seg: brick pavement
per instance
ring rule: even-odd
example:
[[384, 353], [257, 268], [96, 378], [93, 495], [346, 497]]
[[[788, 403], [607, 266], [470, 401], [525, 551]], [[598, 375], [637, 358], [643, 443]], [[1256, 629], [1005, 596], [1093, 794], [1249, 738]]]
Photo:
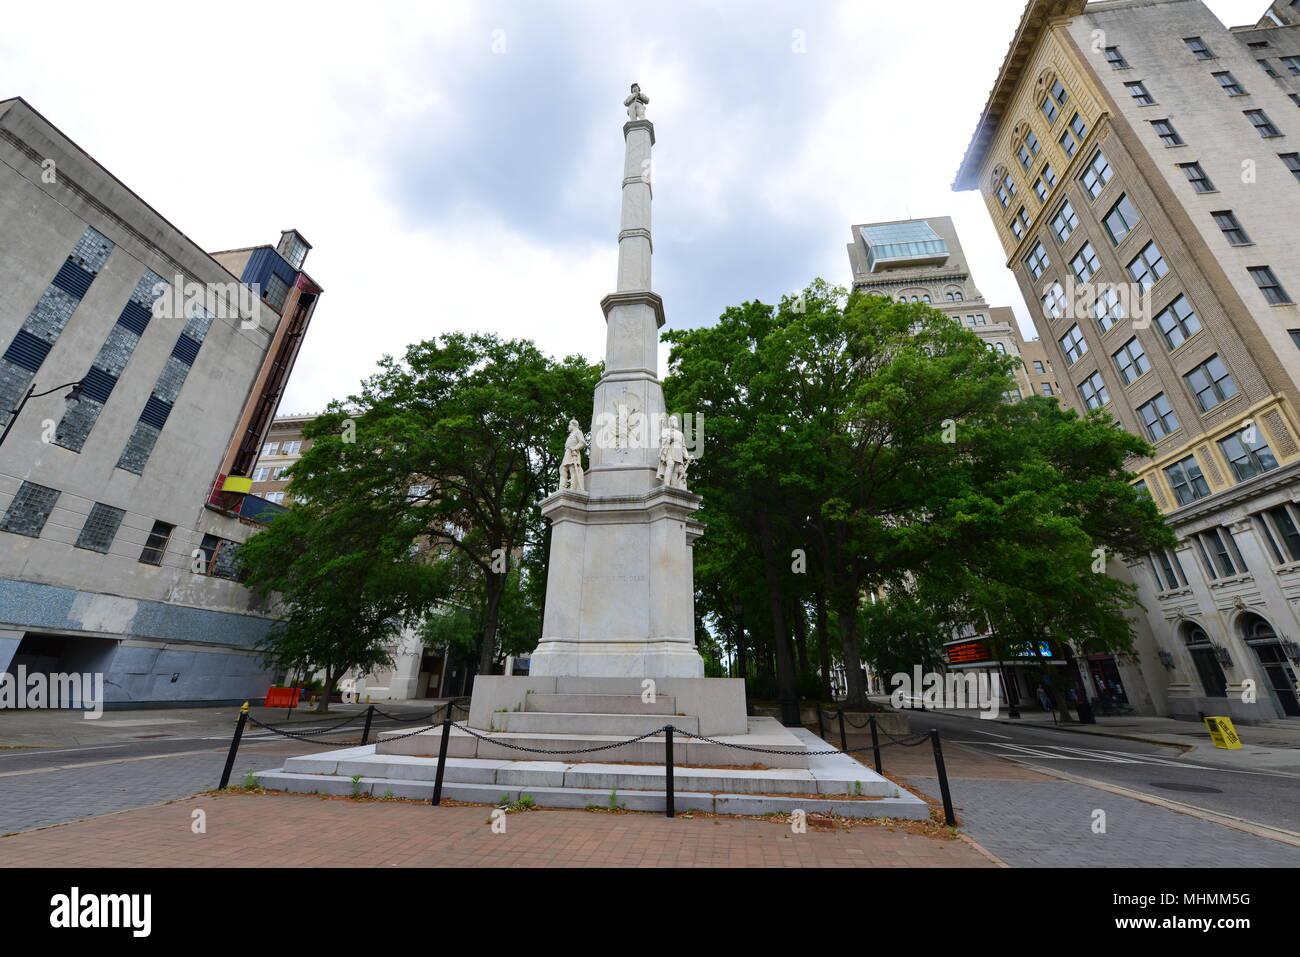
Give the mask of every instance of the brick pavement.
[[[544, 810], [507, 815], [507, 833], [494, 835], [488, 823], [489, 808], [338, 800], [302, 795], [208, 794], [170, 804], [109, 815], [0, 839], [0, 866], [88, 867], [107, 866], [214, 867], [236, 866], [341, 867], [967, 867], [995, 867], [993, 862], [964, 841], [927, 837], [878, 826], [792, 834], [788, 825], [772, 821], [719, 818], [666, 818], [656, 815]], [[206, 812], [207, 834], [191, 832], [192, 812], [198, 808]]]

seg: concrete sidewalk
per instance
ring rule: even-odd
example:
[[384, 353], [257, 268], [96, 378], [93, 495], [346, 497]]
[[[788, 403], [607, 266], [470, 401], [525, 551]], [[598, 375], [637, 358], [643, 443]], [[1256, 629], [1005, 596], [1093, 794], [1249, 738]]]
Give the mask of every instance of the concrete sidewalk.
[[[1011, 719], [1004, 707], [995, 718], [989, 718], [977, 709], [926, 709], [931, 712], [988, 722], [1047, 730], [1058, 730], [1160, 744], [1183, 749], [1188, 759], [1232, 768], [1300, 771], [1300, 721], [1293, 727], [1283, 722], [1252, 726], [1235, 726], [1244, 746], [1239, 751], [1215, 748], [1205, 724], [1162, 717], [1136, 715], [1114, 716], [1097, 716], [1095, 724], [1057, 721], [1052, 713], [1039, 710], [1021, 710], [1019, 719]], [[888, 705], [888, 697], [873, 696], [872, 701]], [[926, 713], [913, 708], [910, 713], [916, 715]]]

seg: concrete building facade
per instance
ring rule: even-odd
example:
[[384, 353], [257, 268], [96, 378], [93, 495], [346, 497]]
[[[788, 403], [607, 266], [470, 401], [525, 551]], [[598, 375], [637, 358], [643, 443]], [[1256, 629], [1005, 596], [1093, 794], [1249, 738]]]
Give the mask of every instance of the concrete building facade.
[[1151, 495], [1180, 539], [1176, 550], [1131, 561], [1118, 574], [1135, 582], [1144, 612], [1138, 624], [1141, 674], [1160, 712], [1194, 719], [1200, 714], [1228, 714], [1245, 723], [1300, 718], [1297, 678], [1300, 587], [1300, 313], [1292, 296], [1300, 289], [1300, 262], [1293, 245], [1300, 214], [1300, 17], [1296, 2], [1277, 0], [1255, 26], [1229, 29], [1199, 0], [1030, 0], [955, 182], [955, 190], [980, 189], [1062, 387], [1062, 401], [1080, 410], [1101, 409], [1154, 446], [1154, 456], [1131, 461], [1139, 493]]
[[[0, 447], [0, 673], [103, 673], [107, 706], [237, 702], [264, 694], [270, 677], [253, 650], [270, 625], [272, 610], [240, 583], [235, 551], [275, 507], [249, 493], [244, 451], [284, 382], [321, 290], [271, 245], [233, 254], [207, 254], [21, 99], [0, 100], [0, 420], [9, 430]], [[280, 239], [286, 254], [307, 245], [296, 232]]]
[[[1037, 342], [1025, 343], [1011, 307], [991, 307], [973, 282], [965, 254], [951, 217], [942, 217], [854, 225], [852, 229], [853, 242], [848, 245], [853, 290], [890, 297], [900, 302], [923, 303], [941, 311], [980, 337], [991, 349], [1022, 359], [1016, 373], [1017, 389], [1006, 397], [1012, 401], [1036, 392], [1043, 394], [1040, 381], [1054, 382], [1049, 361]], [[1043, 368], [1031, 376], [1030, 369]]]

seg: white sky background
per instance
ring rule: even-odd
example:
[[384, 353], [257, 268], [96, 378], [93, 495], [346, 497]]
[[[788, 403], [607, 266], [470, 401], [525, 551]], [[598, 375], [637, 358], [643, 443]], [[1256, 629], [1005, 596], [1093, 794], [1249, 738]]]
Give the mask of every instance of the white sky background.
[[[299, 228], [314, 246], [305, 267], [325, 290], [280, 412], [309, 412], [352, 392], [383, 353], [400, 354], [408, 343], [457, 329], [532, 338], [549, 353], [603, 357], [604, 325], [598, 302], [614, 288], [626, 93], [630, 82], [642, 84], [656, 128], [654, 288], [664, 296], [670, 327], [711, 324], [725, 307], [755, 298], [771, 303], [817, 276], [846, 285], [851, 223], [953, 215], [978, 286], [992, 305], [1014, 305], [1027, 337], [1035, 333], [978, 194], [949, 188], [1024, 6], [1024, 0], [932, 0], [923, 7], [891, 0], [578, 2], [262, 3], [194, 4], [7, 4], [0, 41], [0, 99], [20, 95], [179, 228], [209, 251], [275, 242], [285, 228]], [[1268, 0], [1208, 0], [1228, 26], [1257, 22]], [[806, 53], [794, 52], [796, 31], [802, 31]]]

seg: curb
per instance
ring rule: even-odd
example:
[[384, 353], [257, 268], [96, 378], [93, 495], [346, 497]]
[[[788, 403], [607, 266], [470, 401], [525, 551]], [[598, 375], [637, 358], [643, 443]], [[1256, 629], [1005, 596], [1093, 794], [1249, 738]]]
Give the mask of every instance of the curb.
[[1220, 812], [1159, 797], [1112, 784], [1074, 775], [1054, 769], [1017, 761], [1016, 763], [1048, 776], [1130, 798], [1257, 836], [1300, 848], [1300, 833], [1286, 829], [1264, 825]]

